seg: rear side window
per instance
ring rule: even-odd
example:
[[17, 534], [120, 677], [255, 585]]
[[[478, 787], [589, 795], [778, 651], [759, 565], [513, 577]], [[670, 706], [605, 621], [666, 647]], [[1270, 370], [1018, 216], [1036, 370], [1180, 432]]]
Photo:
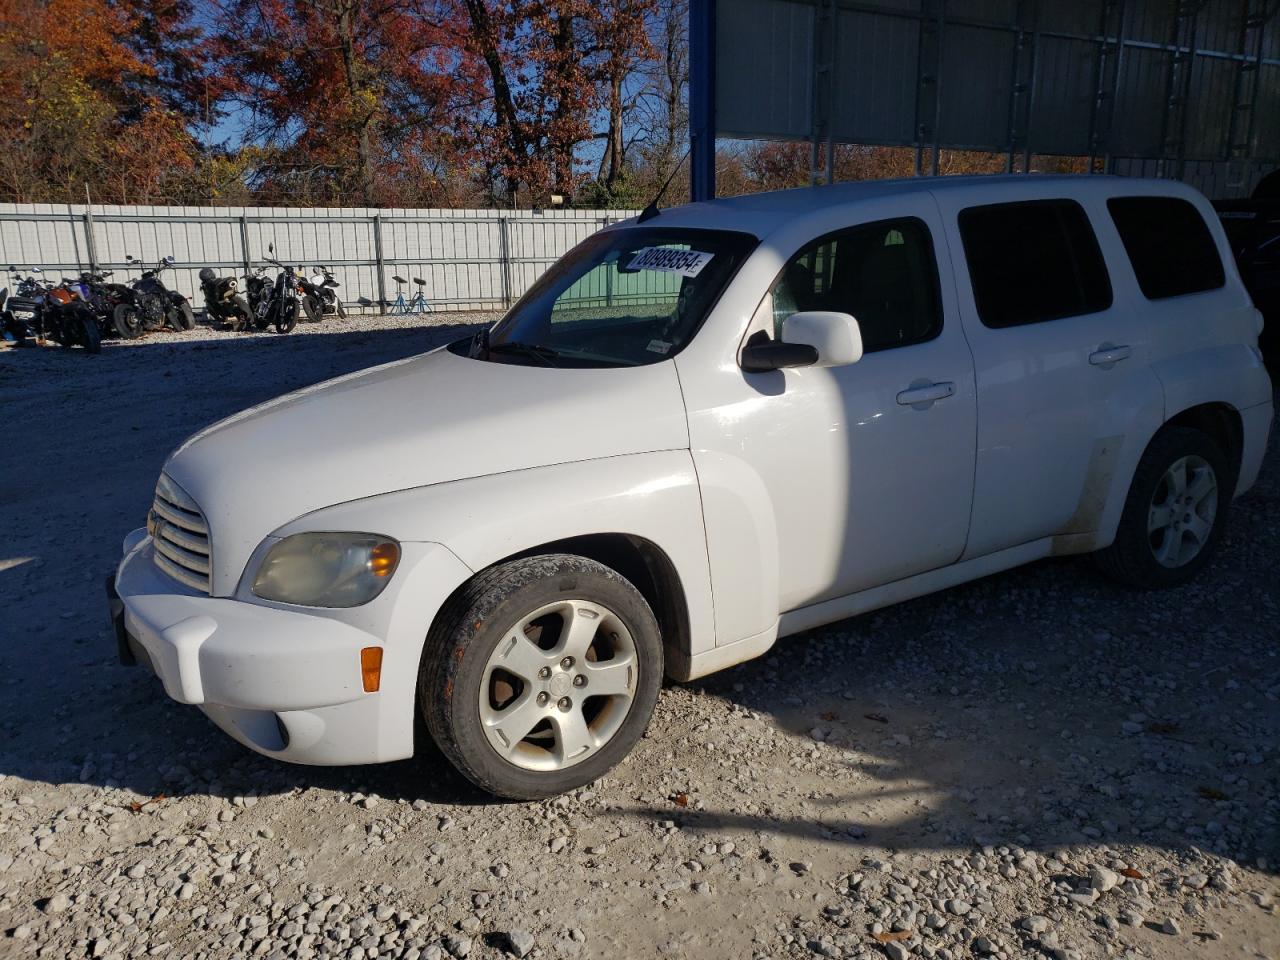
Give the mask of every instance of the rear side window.
[[1147, 196], [1108, 199], [1108, 208], [1122, 240], [1143, 294], [1149, 299], [1156, 300], [1221, 288], [1225, 283], [1224, 269], [1214, 240], [1201, 215], [1190, 202], [1178, 198]]
[[1091, 223], [1078, 203], [1066, 199], [1009, 203], [968, 208], [960, 213], [958, 222], [979, 316], [985, 327], [1004, 328], [1099, 312], [1112, 305], [1112, 290], [1107, 272]]

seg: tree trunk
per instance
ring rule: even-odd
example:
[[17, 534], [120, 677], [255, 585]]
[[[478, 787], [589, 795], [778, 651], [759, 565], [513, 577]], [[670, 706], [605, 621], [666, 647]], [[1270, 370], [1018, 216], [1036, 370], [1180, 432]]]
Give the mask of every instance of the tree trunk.
[[608, 125], [605, 148], [598, 177], [611, 191], [620, 175], [623, 159], [623, 109], [622, 96], [623, 74], [616, 53], [611, 58], [610, 87], [608, 101]]
[[[373, 111], [361, 104], [362, 115], [356, 120], [355, 136], [358, 187], [365, 206], [375, 206], [375, 198], [371, 143], [372, 139]], [[338, 32], [348, 95], [353, 103], [359, 101], [361, 92], [354, 33], [354, 17], [357, 3], [347, 2], [341, 5], [338, 14]]]
[[[507, 150], [513, 158], [523, 159], [527, 153], [527, 145], [522, 127], [519, 122], [510, 86], [501, 57], [499, 43], [486, 0], [464, 0], [472, 27], [471, 38], [489, 71], [494, 98], [494, 110], [501, 136], [506, 142]], [[520, 182], [508, 173], [507, 177], [509, 193], [514, 196]]]

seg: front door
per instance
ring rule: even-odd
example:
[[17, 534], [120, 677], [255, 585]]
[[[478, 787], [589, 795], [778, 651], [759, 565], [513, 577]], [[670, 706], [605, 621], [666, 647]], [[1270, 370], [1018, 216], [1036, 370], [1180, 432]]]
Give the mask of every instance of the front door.
[[[786, 259], [751, 321], [749, 335], [777, 337], [784, 319], [796, 311], [827, 310], [852, 314], [859, 322], [866, 354], [855, 364], [833, 368], [796, 368], [763, 373], [735, 371], [709, 404], [687, 391], [694, 461], [707, 460], [709, 473], [731, 460], [761, 482], [776, 521], [779, 613], [785, 612], [954, 563], [964, 551], [972, 498], [976, 424], [973, 365], [955, 309], [950, 265], [934, 251], [942, 236], [936, 206], [926, 193], [895, 198], [891, 218], [840, 228], [796, 250], [780, 251]], [[721, 563], [715, 518], [707, 516], [713, 572]]]

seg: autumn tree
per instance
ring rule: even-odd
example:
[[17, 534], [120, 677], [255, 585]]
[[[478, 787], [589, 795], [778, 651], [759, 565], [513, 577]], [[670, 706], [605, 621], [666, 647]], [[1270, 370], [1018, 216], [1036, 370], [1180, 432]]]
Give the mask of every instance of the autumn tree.
[[213, 45], [222, 67], [214, 83], [218, 100], [245, 120], [245, 139], [269, 150], [255, 176], [261, 189], [305, 200], [353, 203], [440, 202], [448, 191], [443, 181], [454, 174], [467, 176], [472, 155], [470, 139], [460, 136], [475, 79], [467, 53], [458, 49], [451, 25], [440, 21], [448, 8], [429, 0], [229, 0], [223, 20], [232, 25]]
[[132, 4], [114, 4], [104, 0], [7, 0], [0, 8], [0, 126], [9, 134], [5, 152], [0, 152], [0, 195], [16, 200], [65, 201], [84, 200], [86, 188], [98, 199], [121, 202], [147, 202], [164, 196], [171, 182], [195, 165], [196, 146], [188, 131], [185, 118], [157, 88], [160, 57], [132, 45], [142, 19]]

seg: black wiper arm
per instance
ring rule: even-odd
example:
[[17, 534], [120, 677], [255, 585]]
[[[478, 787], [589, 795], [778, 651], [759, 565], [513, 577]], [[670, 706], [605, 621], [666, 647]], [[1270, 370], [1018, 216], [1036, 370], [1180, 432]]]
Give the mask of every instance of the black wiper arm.
[[561, 355], [552, 348], [534, 344], [528, 344], [514, 341], [488, 345], [488, 353], [511, 353], [535, 359], [545, 366], [552, 367], [559, 367], [553, 359]]

